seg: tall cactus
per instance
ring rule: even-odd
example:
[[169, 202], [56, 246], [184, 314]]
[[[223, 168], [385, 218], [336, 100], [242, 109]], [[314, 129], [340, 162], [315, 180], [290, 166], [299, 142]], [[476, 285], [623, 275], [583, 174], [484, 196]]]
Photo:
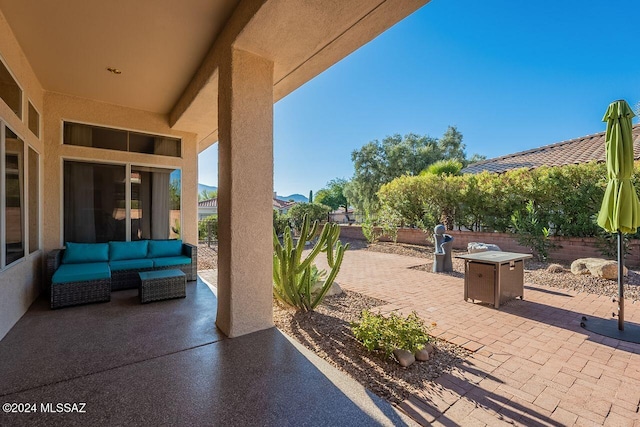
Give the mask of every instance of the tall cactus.
[[[290, 229], [286, 228], [282, 244], [274, 231], [273, 236], [274, 251], [273, 266], [274, 294], [280, 301], [304, 311], [312, 311], [322, 301], [332, 284], [339, 271], [346, 250], [350, 244], [343, 245], [339, 240], [340, 230], [337, 224], [326, 223], [318, 239], [308, 255], [302, 261], [302, 255], [306, 241], [313, 239], [318, 228], [317, 220], [311, 227], [309, 217], [305, 214], [302, 228], [298, 242], [294, 244]], [[316, 295], [312, 295], [312, 276], [312, 263], [320, 252], [326, 253], [328, 264], [331, 270], [322, 285], [321, 289]]]

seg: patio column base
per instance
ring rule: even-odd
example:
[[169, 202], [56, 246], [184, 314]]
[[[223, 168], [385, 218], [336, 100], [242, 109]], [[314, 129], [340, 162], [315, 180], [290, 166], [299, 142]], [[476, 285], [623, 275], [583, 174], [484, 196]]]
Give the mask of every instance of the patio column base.
[[236, 337], [273, 326], [272, 293], [272, 256], [273, 250], [272, 233], [273, 155], [273, 62], [248, 52], [230, 48], [228, 59], [221, 61], [219, 73], [219, 186], [218, 191], [219, 235], [218, 286], [218, 307], [216, 324], [223, 333], [230, 337]]

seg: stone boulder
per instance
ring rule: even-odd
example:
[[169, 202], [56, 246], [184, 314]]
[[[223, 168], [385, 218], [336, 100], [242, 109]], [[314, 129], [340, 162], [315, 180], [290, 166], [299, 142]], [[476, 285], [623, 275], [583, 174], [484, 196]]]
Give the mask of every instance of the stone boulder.
[[399, 363], [402, 367], [407, 367], [414, 363], [416, 360], [414, 354], [409, 351], [401, 349], [397, 349], [393, 351], [393, 355], [395, 356]]
[[[333, 282], [333, 283], [325, 295], [326, 296], [333, 296], [342, 294], [343, 292], [341, 288], [337, 282]], [[324, 282], [325, 281], [317, 281], [312, 287], [312, 294], [316, 294], [319, 293]]]
[[468, 252], [469, 254], [488, 251], [501, 251], [501, 250], [498, 246], [494, 244], [475, 242], [469, 242], [467, 246]]
[[[612, 280], [617, 280], [618, 266], [617, 261], [608, 260], [597, 258], [581, 258], [572, 262], [571, 267], [571, 272], [575, 275], [590, 274], [596, 277]], [[625, 266], [623, 273], [626, 276], [628, 272], [627, 268]]]

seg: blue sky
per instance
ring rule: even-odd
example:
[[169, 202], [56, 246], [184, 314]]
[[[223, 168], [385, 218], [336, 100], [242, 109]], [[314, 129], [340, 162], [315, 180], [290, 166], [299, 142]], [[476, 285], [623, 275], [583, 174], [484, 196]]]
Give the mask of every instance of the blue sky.
[[[410, 132], [438, 137], [452, 124], [463, 134], [468, 154], [479, 153], [490, 158], [603, 131], [602, 117], [610, 101], [625, 99], [634, 107], [640, 100], [640, 32], [636, 25], [640, 10], [640, 1], [571, 0], [530, 2], [502, 0], [433, 0], [424, 7], [274, 105], [274, 189], [281, 195], [315, 192], [333, 178], [348, 178], [354, 173], [350, 153], [372, 140], [398, 133], [403, 135]], [[217, 186], [217, 144], [200, 155], [199, 182]]]

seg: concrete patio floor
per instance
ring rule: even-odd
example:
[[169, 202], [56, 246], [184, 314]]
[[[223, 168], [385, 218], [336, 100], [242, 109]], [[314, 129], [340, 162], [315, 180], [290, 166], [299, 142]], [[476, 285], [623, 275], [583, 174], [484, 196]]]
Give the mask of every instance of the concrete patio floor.
[[[136, 290], [113, 292], [112, 302], [51, 310], [44, 298], [38, 300], [0, 343], [0, 404], [23, 403], [36, 404], [36, 413], [0, 413], [0, 426], [75, 425], [211, 425], [218, 426], [355, 425], [413, 425], [412, 421], [379, 398], [273, 328], [234, 339], [226, 339], [215, 327], [216, 298], [204, 281], [187, 283], [187, 298], [139, 305]], [[43, 405], [60, 403], [84, 403], [84, 413], [42, 413]]]
[[[438, 425], [500, 425], [513, 424], [529, 426], [544, 425], [571, 425], [640, 426], [640, 345], [603, 337], [585, 330], [579, 324], [582, 315], [610, 318], [615, 305], [610, 298], [541, 286], [525, 285], [525, 300], [513, 300], [497, 310], [484, 304], [463, 301], [464, 278], [415, 270], [408, 267], [425, 264], [426, 259], [358, 250], [347, 251], [337, 280], [343, 288], [381, 299], [390, 303], [380, 308], [384, 312], [397, 311], [407, 314], [415, 310], [427, 323], [436, 322], [435, 335], [475, 352], [467, 360], [452, 372], [437, 379], [432, 388], [403, 402], [400, 406], [417, 420]], [[640, 324], [640, 303], [632, 304], [629, 300], [626, 305], [626, 321]]]

